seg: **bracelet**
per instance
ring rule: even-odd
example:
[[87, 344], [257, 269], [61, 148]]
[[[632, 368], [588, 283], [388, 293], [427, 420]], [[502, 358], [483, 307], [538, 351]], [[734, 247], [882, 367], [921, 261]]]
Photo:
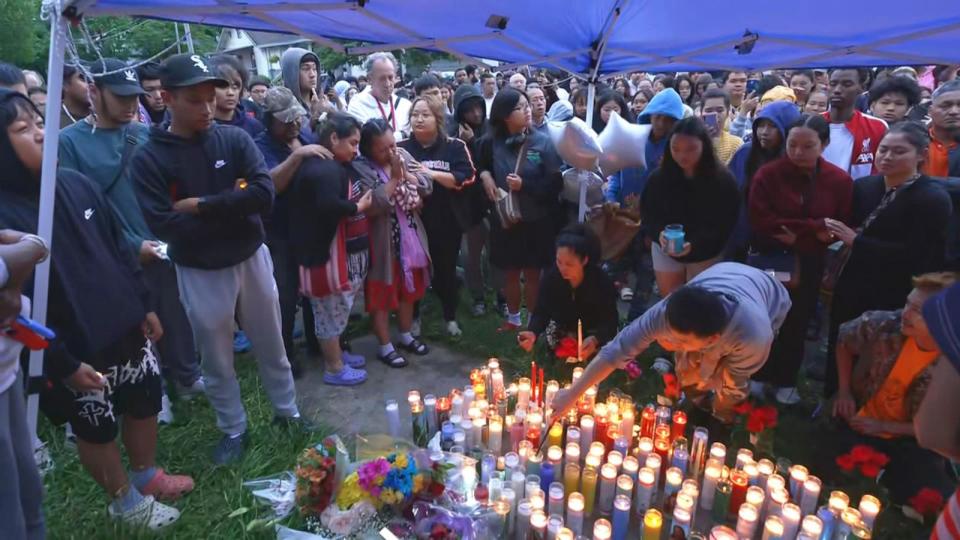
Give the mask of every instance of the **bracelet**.
[[47, 260], [49, 256], [49, 248], [45, 240], [41, 237], [37, 235], [31, 234], [26, 234], [21, 238], [21, 242], [26, 241], [32, 242], [36, 244], [41, 247], [44, 251], [43, 257], [38, 261], [39, 264]]

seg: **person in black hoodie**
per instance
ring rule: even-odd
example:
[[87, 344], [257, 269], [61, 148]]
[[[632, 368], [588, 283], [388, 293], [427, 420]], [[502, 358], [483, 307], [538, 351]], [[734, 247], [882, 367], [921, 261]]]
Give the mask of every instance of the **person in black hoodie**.
[[216, 89], [216, 109], [214, 115], [215, 121], [219, 124], [236, 126], [248, 133], [251, 137], [255, 138], [265, 130], [264, 125], [256, 118], [256, 111], [248, 111], [242, 101], [243, 94], [247, 77], [244, 69], [236, 58], [230, 55], [218, 55], [210, 59], [210, 68], [214, 74], [228, 82], [228, 86]]
[[[474, 302], [472, 312], [474, 316], [482, 316], [486, 311], [486, 285], [483, 277], [482, 252], [485, 246], [489, 254], [489, 230], [484, 218], [489, 210], [490, 202], [483, 193], [482, 185], [478, 182], [461, 189], [459, 201], [464, 203], [464, 208], [458, 213], [467, 218], [464, 224], [467, 252], [465, 256], [465, 280]], [[451, 123], [448, 127], [448, 134], [465, 142], [472, 157], [478, 156], [478, 141], [485, 135], [486, 124], [485, 120], [486, 102], [477, 87], [471, 84], [463, 84], [456, 89], [453, 96], [454, 110]], [[492, 285], [498, 282], [495, 270], [491, 266], [487, 281]], [[498, 298], [503, 296], [498, 291]]]
[[262, 382], [275, 409], [276, 422], [301, 425], [291, 368], [283, 346], [278, 295], [261, 217], [270, 213], [274, 195], [273, 183], [261, 155], [250, 136], [239, 128], [214, 124], [215, 90], [227, 82], [215, 76], [203, 56], [183, 54], [167, 58], [162, 65], [163, 97], [172, 115], [169, 129], [151, 128], [150, 139], [138, 148], [130, 161], [145, 221], [158, 238], [168, 243], [168, 255], [176, 267], [181, 298], [200, 352], [207, 396], [216, 411], [218, 428], [225, 433], [214, 452], [214, 460], [220, 465], [240, 458], [247, 443], [246, 419], [234, 366], [233, 329], [235, 311], [252, 342]]
[[[152, 343], [162, 338], [162, 326], [150, 307], [152, 303], [133, 251], [127, 245], [120, 225], [109, 203], [91, 181], [74, 170], [62, 169], [57, 173], [53, 227], [56, 249], [52, 250], [47, 324], [57, 335], [45, 353], [44, 371], [50, 383], [41, 400], [42, 409], [55, 423], [69, 421], [77, 438], [78, 453], [85, 469], [112, 499], [107, 511], [113, 519], [157, 529], [177, 521], [179, 512], [153, 498], [175, 498], [194, 487], [190, 477], [168, 475], [156, 466], [157, 415], [161, 405], [161, 377]], [[36, 233], [38, 225], [43, 134], [41, 115], [25, 95], [0, 89], [0, 166], [5, 172], [0, 178], [0, 228]], [[128, 479], [116, 440], [122, 417], [124, 444], [132, 467]], [[32, 283], [23, 288], [32, 292]]]
[[470, 225], [468, 201], [461, 200], [463, 187], [474, 183], [474, 168], [466, 143], [459, 139], [447, 137], [444, 132], [444, 115], [443, 104], [439, 99], [431, 97], [418, 97], [413, 102], [411, 109], [411, 138], [400, 142], [398, 146], [409, 152], [417, 162], [412, 172], [426, 175], [433, 183], [432, 193], [425, 199], [421, 215], [427, 235], [433, 268], [433, 289], [440, 297], [447, 334], [457, 336], [463, 334], [456, 320], [456, 310], [458, 302], [458, 285], [456, 273], [456, 266], [464, 229]]
[[542, 280], [536, 307], [531, 316], [527, 329], [518, 334], [518, 345], [528, 352], [532, 351], [538, 336], [544, 333], [552, 322], [559, 334], [577, 336], [579, 320], [582, 324], [583, 339], [581, 357], [585, 361], [616, 335], [618, 330], [617, 292], [611, 279], [600, 267], [600, 242], [595, 233], [583, 224], [572, 224], [562, 230], [556, 239], [556, 264], [546, 272]]

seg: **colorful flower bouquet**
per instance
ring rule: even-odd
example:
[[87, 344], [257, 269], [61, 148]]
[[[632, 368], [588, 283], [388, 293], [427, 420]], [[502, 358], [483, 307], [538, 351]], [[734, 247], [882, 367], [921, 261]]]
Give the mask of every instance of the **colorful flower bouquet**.
[[326, 438], [321, 444], [308, 448], [302, 452], [298, 459], [295, 473], [296, 479], [296, 501], [302, 515], [319, 515], [330, 505], [336, 485], [336, 464], [337, 446], [336, 439]]

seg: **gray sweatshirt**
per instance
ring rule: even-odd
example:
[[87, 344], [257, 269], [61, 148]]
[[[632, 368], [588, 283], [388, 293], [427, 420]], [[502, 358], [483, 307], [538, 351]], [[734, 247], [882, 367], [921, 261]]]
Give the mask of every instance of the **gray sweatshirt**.
[[[746, 398], [749, 388], [749, 377], [763, 366], [768, 357], [773, 340], [792, 304], [785, 287], [763, 271], [738, 263], [718, 263], [703, 272], [688, 283], [720, 293], [729, 313], [729, 323], [716, 342], [702, 351], [676, 353], [676, 368], [681, 387], [693, 386], [700, 391], [713, 391], [717, 394], [714, 403], [715, 414], [722, 418], [728, 415], [732, 406]], [[656, 341], [672, 334], [666, 319], [666, 299], [659, 302], [625, 328], [599, 352], [595, 361], [608, 363], [621, 367]]]

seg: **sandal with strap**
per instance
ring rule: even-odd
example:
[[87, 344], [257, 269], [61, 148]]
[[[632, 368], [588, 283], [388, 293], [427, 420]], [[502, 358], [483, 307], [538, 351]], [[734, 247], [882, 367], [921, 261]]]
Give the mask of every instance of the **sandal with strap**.
[[108, 506], [108, 513], [112, 519], [123, 522], [134, 527], [144, 527], [153, 531], [157, 531], [175, 523], [180, 518], [180, 512], [175, 508], [156, 501], [153, 496], [145, 496], [138, 504], [126, 512], [117, 512], [112, 505]]
[[377, 354], [377, 358], [391, 368], [401, 368], [405, 367], [409, 364], [402, 355], [395, 350], [386, 355]]
[[161, 501], [174, 501], [194, 489], [194, 482], [191, 477], [184, 475], [168, 475], [162, 468], [157, 468], [155, 475], [140, 491], [143, 495], [150, 495]]
[[363, 370], [353, 368], [348, 365], [344, 364], [343, 369], [337, 373], [324, 372], [323, 377], [323, 383], [336, 386], [352, 386], [361, 384], [367, 380], [367, 372]]
[[413, 340], [406, 344], [400, 343], [399, 347], [406, 351], [413, 353], [419, 356], [423, 356], [429, 353], [429, 349], [427, 345], [415, 337]]

